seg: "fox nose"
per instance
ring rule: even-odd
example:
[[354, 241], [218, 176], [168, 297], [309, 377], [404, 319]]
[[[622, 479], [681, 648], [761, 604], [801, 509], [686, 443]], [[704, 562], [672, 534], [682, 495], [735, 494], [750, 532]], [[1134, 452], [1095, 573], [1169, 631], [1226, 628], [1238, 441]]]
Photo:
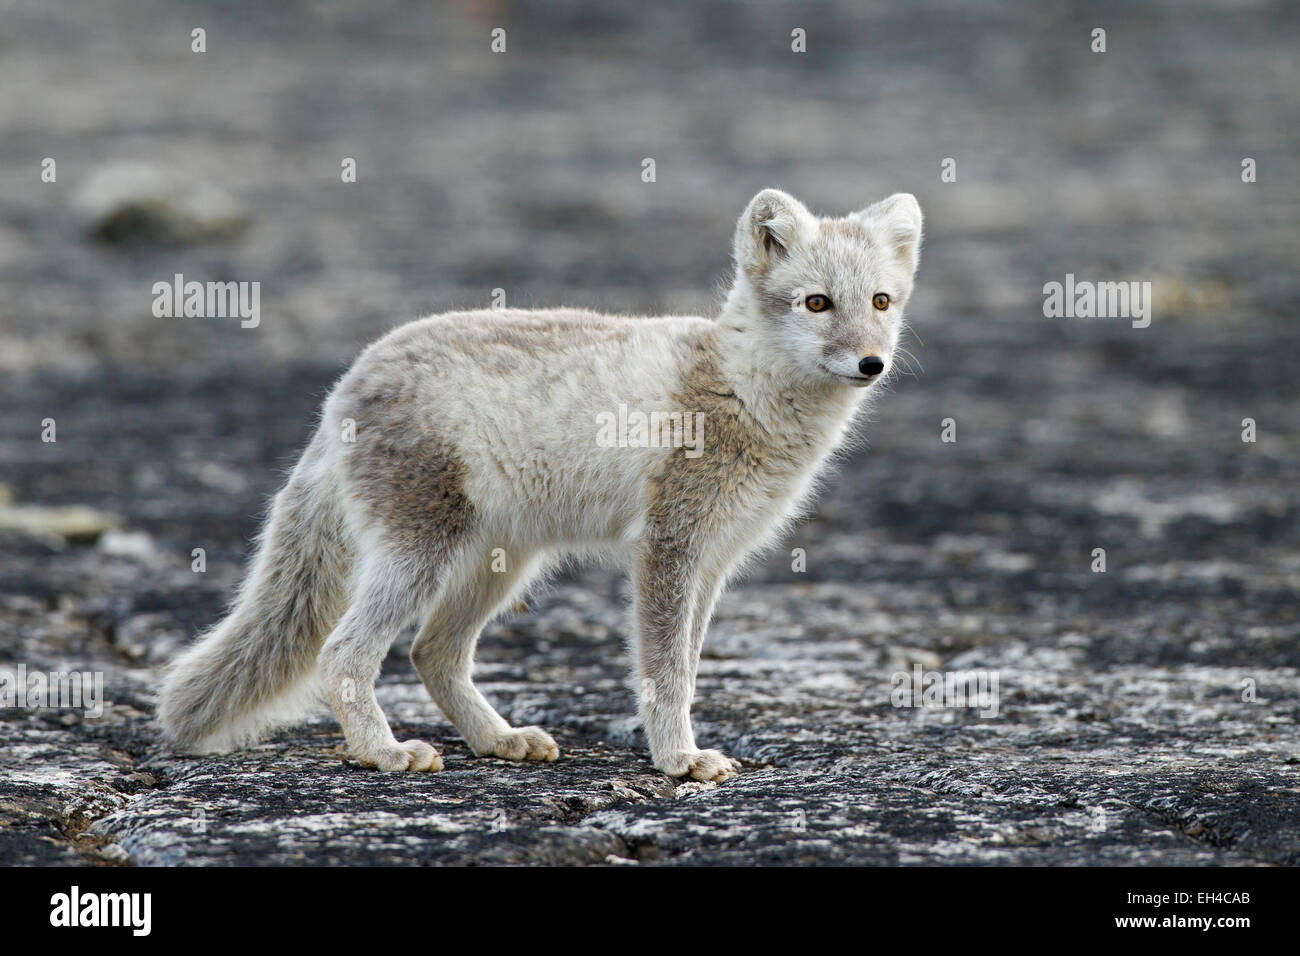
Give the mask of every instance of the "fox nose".
[[867, 376], [873, 376], [881, 374], [884, 370], [885, 366], [883, 359], [877, 356], [868, 356], [860, 360], [859, 365], [859, 369], [862, 375]]

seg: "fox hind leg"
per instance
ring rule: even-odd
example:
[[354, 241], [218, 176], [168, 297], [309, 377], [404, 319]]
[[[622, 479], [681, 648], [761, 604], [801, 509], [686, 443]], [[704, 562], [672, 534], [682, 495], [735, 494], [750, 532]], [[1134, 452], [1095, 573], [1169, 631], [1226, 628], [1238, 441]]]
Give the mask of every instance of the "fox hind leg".
[[343, 615], [322, 647], [319, 660], [332, 708], [341, 723], [351, 754], [363, 765], [386, 771], [438, 771], [443, 766], [439, 753], [427, 743], [417, 740], [397, 742], [375, 697], [374, 684], [387, 651], [403, 627], [414, 617], [429, 594], [429, 568], [415, 573], [400, 562], [372, 557], [363, 564], [352, 604]]
[[554, 740], [539, 727], [514, 728], [501, 717], [475, 686], [472, 679], [474, 651], [482, 629], [498, 610], [524, 587], [540, 566], [536, 556], [509, 550], [495, 560], [487, 553], [464, 552], [413, 644], [410, 657], [432, 697], [478, 756], [490, 755], [513, 760], [556, 760], [559, 752]]

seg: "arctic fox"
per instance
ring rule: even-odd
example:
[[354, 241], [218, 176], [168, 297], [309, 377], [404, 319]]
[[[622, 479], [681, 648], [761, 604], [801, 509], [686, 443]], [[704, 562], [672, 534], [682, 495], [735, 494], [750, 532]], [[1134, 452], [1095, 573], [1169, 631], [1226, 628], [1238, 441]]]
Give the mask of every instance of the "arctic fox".
[[[173, 662], [162, 687], [159, 715], [167, 742], [181, 752], [212, 753], [251, 743], [273, 723], [292, 717], [321, 677], [351, 753], [361, 764], [387, 771], [442, 769], [439, 753], [424, 741], [397, 742], [375, 698], [374, 682], [391, 643], [410, 622], [421, 623], [410, 656], [428, 691], [477, 755], [554, 761], [558, 746], [541, 727], [511, 727], [471, 681], [479, 632], [551, 562], [571, 553], [619, 554], [633, 573], [634, 686], [654, 766], [669, 775], [721, 782], [739, 769], [731, 757], [697, 746], [689, 716], [704, 633], [723, 585], [744, 557], [777, 534], [809, 496], [819, 472], [846, 436], [864, 398], [891, 370], [919, 256], [923, 215], [913, 195], [900, 193], [843, 218], [819, 218], [782, 190], [758, 192], [739, 219], [734, 238], [735, 278], [718, 317], [612, 317], [581, 310], [499, 310], [443, 314], [405, 324], [369, 346], [332, 389], [313, 437], [272, 508], [247, 576], [229, 615]], [[674, 441], [597, 441], [598, 422], [626, 406], [661, 422], [696, 422], [694, 449]]]

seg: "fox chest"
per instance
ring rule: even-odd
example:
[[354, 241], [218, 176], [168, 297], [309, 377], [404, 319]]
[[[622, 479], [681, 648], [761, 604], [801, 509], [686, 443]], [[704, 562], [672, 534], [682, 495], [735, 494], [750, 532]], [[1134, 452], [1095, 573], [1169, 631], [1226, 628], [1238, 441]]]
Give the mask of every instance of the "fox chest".
[[834, 446], [770, 440], [738, 430], [705, 441], [703, 452], [692, 458], [677, 452], [664, 461], [661, 472], [649, 483], [649, 518], [662, 527], [727, 536], [734, 530], [745, 538], [752, 537], [796, 511], [811, 492]]

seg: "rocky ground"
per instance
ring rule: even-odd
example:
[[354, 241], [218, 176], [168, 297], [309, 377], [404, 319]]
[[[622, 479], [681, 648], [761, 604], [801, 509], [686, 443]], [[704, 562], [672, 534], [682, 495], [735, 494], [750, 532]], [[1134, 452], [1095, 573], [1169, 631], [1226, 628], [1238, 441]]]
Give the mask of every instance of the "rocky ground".
[[[0, 861], [31, 864], [591, 863], [596, 864], [1300, 864], [1300, 379], [1297, 17], [1271, 4], [1033, 5], [910, 4], [900, 13], [765, 4], [654, 9], [616, 2], [592, 16], [569, 4], [174, 5], [107, 1], [76, 10], [29, 1], [0, 4], [0, 670], [100, 672], [106, 709], [0, 707]], [[650, 768], [625, 679], [626, 585], [607, 570], [572, 570], [484, 636], [480, 685], [510, 721], [545, 725], [564, 751], [557, 764], [524, 766], [474, 758], [427, 699], [399, 642], [386, 663], [379, 696], [399, 736], [430, 739], [444, 751], [443, 773], [386, 776], [348, 760], [337, 725], [324, 713], [244, 754], [183, 760], [161, 751], [150, 719], [159, 666], [222, 612], [265, 503], [308, 435], [318, 400], [361, 343], [409, 316], [487, 301], [501, 287], [512, 305], [575, 303], [629, 312], [712, 309], [736, 214], [765, 185], [779, 185], [831, 212], [910, 189], [926, 208], [928, 237], [912, 311], [917, 375], [898, 378], [808, 521], [723, 599], [705, 649], [695, 713], [698, 738], [741, 759], [744, 772], [724, 785], [675, 782]], [[1044, 318], [1041, 286], [1066, 277], [1153, 282], [1153, 323]], [[262, 282], [261, 321], [155, 318], [151, 285], [180, 271], [188, 278]], [[893, 706], [894, 675], [916, 668], [996, 674], [998, 711]], [[493, 27], [507, 29], [507, 53], [488, 52]], [[807, 30], [808, 54], [789, 52], [793, 28]], [[357, 159], [358, 182], [340, 182], [342, 158]], [[207, 53], [190, 52], [192, 28], [207, 29]], [[1088, 49], [1095, 26], [1107, 28], [1107, 53]], [[41, 183], [42, 158], [57, 159], [57, 182]], [[1242, 183], [1242, 158], [1257, 161], [1258, 182]], [[943, 159], [956, 159], [957, 182], [939, 181]], [[641, 181], [643, 158], [656, 159], [656, 182]]]

